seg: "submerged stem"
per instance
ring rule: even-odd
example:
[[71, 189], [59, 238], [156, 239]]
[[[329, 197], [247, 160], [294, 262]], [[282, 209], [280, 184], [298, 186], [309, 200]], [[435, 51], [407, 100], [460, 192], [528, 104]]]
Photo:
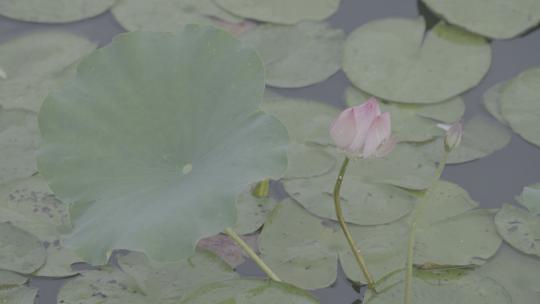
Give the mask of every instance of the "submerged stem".
[[368, 283], [368, 287], [375, 292], [375, 283], [371, 274], [368, 270], [366, 263], [352, 236], [352, 235], [345, 221], [343, 213], [341, 206], [340, 193], [341, 187], [347, 167], [349, 162], [349, 158], [345, 157], [335, 184], [333, 195], [336, 214], [337, 219], [344, 233], [348, 243], [355, 258], [362, 272]]
[[406, 270], [405, 277], [404, 300], [404, 304], [411, 304], [412, 298], [412, 282], [413, 270], [414, 252], [414, 248], [416, 240], [416, 229], [418, 220], [423, 210], [428, 202], [426, 199], [428, 192], [436, 185], [439, 180], [441, 176], [447, 161], [449, 152], [446, 148], [442, 159], [439, 163], [436, 172], [436, 174], [431, 184], [425, 192], [423, 193], [422, 197], [418, 200], [414, 209], [409, 229], [409, 233], [406, 264], [405, 269]]
[[241, 247], [244, 251], [268, 276], [271, 279], [278, 282], [281, 282], [281, 280], [264, 262], [253, 250], [250, 246], [246, 243], [230, 228], [226, 228], [224, 232], [227, 235]]

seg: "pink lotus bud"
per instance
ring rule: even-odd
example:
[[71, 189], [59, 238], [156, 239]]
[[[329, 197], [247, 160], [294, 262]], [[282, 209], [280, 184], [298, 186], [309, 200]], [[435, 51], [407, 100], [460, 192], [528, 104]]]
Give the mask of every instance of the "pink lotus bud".
[[382, 114], [376, 98], [370, 98], [368, 101], [360, 105], [344, 110], [333, 123], [330, 129], [330, 133], [337, 147], [345, 152], [352, 157], [381, 157], [389, 153], [395, 145], [395, 140], [391, 136], [390, 112]]
[[461, 121], [458, 121], [449, 127], [446, 133], [445, 141], [445, 148], [449, 151], [453, 150], [454, 149], [460, 145], [462, 139], [463, 133], [463, 125]]

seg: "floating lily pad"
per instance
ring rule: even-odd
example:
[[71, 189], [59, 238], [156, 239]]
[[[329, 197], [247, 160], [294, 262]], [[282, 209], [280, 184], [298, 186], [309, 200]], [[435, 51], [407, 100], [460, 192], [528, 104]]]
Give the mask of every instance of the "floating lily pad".
[[[459, 120], [463, 115], [465, 109], [465, 105], [463, 101], [459, 96], [450, 100], [434, 104], [403, 104], [388, 102], [380, 102], [382, 112], [390, 112], [392, 120], [392, 130], [393, 134], [399, 141], [416, 142], [424, 142], [435, 138], [435, 137], [444, 135], [444, 131], [436, 126], [437, 122], [453, 123]], [[365, 102], [369, 97], [369, 95], [351, 86], [346, 91], [345, 98], [348, 106], [354, 106]]]
[[415, 264], [421, 265], [425, 268], [437, 267], [450, 265], [455, 266], [480, 265], [484, 264], [486, 260], [495, 254], [502, 241], [498, 235], [497, 230], [493, 221], [493, 216], [489, 211], [480, 209], [466, 212], [451, 218], [434, 223], [424, 227], [418, 227], [415, 257]]
[[409, 103], [435, 103], [447, 100], [477, 85], [488, 71], [491, 60], [491, 50], [489, 45], [484, 39], [449, 25], [440, 23], [427, 33], [424, 18], [415, 19], [393, 18], [374, 21], [366, 24], [355, 30], [348, 38], [345, 48], [343, 69], [354, 85], [366, 92], [389, 101]]
[[493, 86], [486, 91], [483, 95], [483, 102], [485, 107], [487, 111], [501, 123], [506, 125], [508, 124], [503, 116], [501, 112], [501, 97], [502, 93], [506, 88], [510, 82], [502, 82]]
[[181, 30], [186, 24], [197, 24], [216, 25], [216, 19], [231, 22], [241, 22], [241, 18], [231, 14], [217, 6], [212, 0], [120, 0], [118, 4], [111, 10], [117, 21], [126, 29], [130, 31], [143, 30], [147, 31], [168, 32], [175, 32]]
[[408, 189], [417, 190], [422, 190], [429, 187], [435, 177], [436, 166], [434, 161], [428, 159], [414, 147], [408, 144], [398, 144], [389, 155], [383, 158], [361, 159], [351, 162], [347, 171], [347, 175], [353, 175], [359, 177], [366, 182], [388, 184]]
[[284, 178], [292, 178], [311, 177], [320, 175], [330, 172], [336, 165], [336, 157], [328, 151], [332, 147], [326, 148], [321, 146], [293, 142], [289, 145], [288, 158], [288, 165], [286, 173], [284, 174]]
[[[292, 141], [295, 141], [300, 143], [307, 142], [325, 145], [331, 145], [333, 142], [329, 134], [329, 128], [334, 119], [338, 116], [339, 112], [338, 108], [319, 102], [308, 100], [287, 98], [274, 95], [266, 98], [262, 106], [263, 110], [279, 119], [287, 128]], [[299, 118], [303, 120], [299, 124]]]
[[315, 304], [320, 302], [307, 292], [291, 285], [267, 280], [247, 279], [235, 279], [208, 285], [189, 295], [181, 304], [212, 304], [217, 303], [230, 304], [234, 303], [251, 304], [267, 303], [268, 304], [288, 303], [293, 304]]
[[307, 20], [324, 20], [336, 12], [340, 4], [340, 0], [213, 0], [220, 6], [236, 15], [265, 22], [281, 24], [293, 24]]
[[[390, 185], [367, 183], [359, 177], [351, 175], [346, 175], [343, 184], [341, 192], [342, 204], [346, 221], [357, 224], [364, 225], [377, 225], [392, 222], [404, 216], [409, 213], [416, 198], [404, 190]], [[288, 194], [311, 212], [317, 215], [325, 218], [336, 219], [332, 196], [333, 188], [338, 174], [336, 169], [330, 173], [318, 177], [284, 180], [283, 184]]]
[[540, 146], [540, 123], [540, 67], [527, 70], [514, 79], [510, 81], [508, 85], [504, 90], [501, 97], [501, 112], [503, 116], [515, 132], [522, 136], [526, 140], [533, 144]]
[[[459, 146], [449, 153], [448, 164], [453, 164], [467, 162], [487, 156], [503, 148], [510, 143], [511, 135], [507, 128], [483, 116], [475, 116], [464, 124], [463, 135], [463, 139]], [[435, 161], [441, 160], [444, 152], [444, 138], [440, 138], [421, 146], [421, 148], [429, 158]]]
[[45, 263], [46, 257], [46, 253], [45, 249], [39, 240], [33, 235], [6, 222], [2, 222], [0, 225], [0, 269], [13, 271], [19, 273], [28, 274], [32, 273], [41, 267]]
[[21, 285], [27, 282], [28, 280], [29, 279], [24, 276], [20, 275], [12, 271], [0, 270], [0, 290], [2, 289], [9, 288]]
[[250, 183], [267, 178], [278, 178], [285, 172], [288, 137], [285, 127], [276, 119], [260, 111], [264, 87], [263, 67], [256, 53], [225, 32], [211, 27], [192, 25], [175, 34], [167, 33], [134, 32], [122, 35], [110, 45], [89, 56], [79, 65], [77, 77], [49, 97], [43, 105], [39, 118], [43, 141], [38, 158], [40, 172], [45, 178], [57, 197], [64, 202], [73, 203], [74, 231], [66, 243], [77, 250], [82, 257], [94, 264], [103, 264], [109, 251], [116, 249], [139, 250], [158, 261], [174, 261], [193, 255], [195, 245], [200, 238], [215, 234], [235, 224], [235, 199]]
[[45, 1], [35, 0], [3, 0], [0, 4], [0, 14], [10, 18], [24, 21], [46, 23], [64, 23], [76, 21], [93, 17], [98, 15], [104, 12], [113, 6], [117, 0], [94, 0], [90, 1], [84, 0], [49, 0]]
[[[508, 304], [512, 303], [504, 288], [494, 280], [474, 274], [469, 274], [459, 279], [441, 280], [436, 282], [432, 282], [417, 277], [413, 277], [412, 286], [412, 303], [419, 304], [429, 304], [433, 303], [448, 304], [474, 303], [479, 304]], [[368, 293], [366, 303], [371, 304], [391, 304], [403, 302], [404, 284], [401, 280], [388, 289], [381, 293], [374, 295]]]
[[[209, 251], [217, 255], [231, 267], [235, 268], [244, 263], [248, 257], [242, 248], [233, 240], [228, 236], [224, 234], [217, 234], [217, 235], [201, 239], [197, 245], [198, 247]], [[257, 234], [241, 236], [239, 237], [254, 250], [257, 250]]]
[[270, 197], [258, 198], [252, 195], [250, 191], [246, 191], [240, 195], [236, 202], [237, 216], [236, 224], [234, 225], [233, 230], [239, 234], [247, 234], [252, 233], [259, 229], [264, 223], [271, 210], [278, 204], [274, 199]]
[[540, 280], [540, 260], [519, 253], [511, 248], [505, 246], [500, 249], [496, 256], [491, 259], [483, 266], [478, 268], [477, 272], [482, 275], [489, 277], [500, 283], [509, 294], [513, 303], [528, 304], [534, 304], [538, 303], [540, 292], [540, 286], [538, 283]]
[[55, 198], [48, 186], [41, 176], [37, 175], [32, 177], [15, 180], [0, 186], [0, 221], [9, 221], [14, 225], [35, 235], [42, 241], [47, 251], [47, 259], [46, 264], [39, 269], [36, 275], [50, 277], [60, 277], [73, 275], [78, 272], [72, 270], [71, 264], [82, 261], [72, 251], [65, 248], [61, 240], [61, 234], [71, 231], [71, 224], [68, 212], [68, 206]]
[[338, 71], [341, 65], [345, 35], [343, 30], [330, 27], [326, 22], [304, 22], [291, 26], [265, 24], [245, 33], [240, 39], [256, 48], [261, 56], [265, 65], [267, 85], [275, 87], [294, 88], [311, 85], [323, 81]]
[[23, 177], [27, 177], [33, 174], [37, 171], [35, 156], [40, 140], [40, 136], [37, 124], [36, 114], [30, 111], [14, 109], [8, 110], [0, 107], [0, 153], [2, 156], [0, 159], [0, 184], [7, 181]]
[[[97, 47], [97, 45], [83, 38], [64, 32], [51, 32], [37, 32], [10, 40], [0, 46], [0, 68], [3, 72], [5, 77], [0, 77], [0, 106], [7, 108], [21, 108], [38, 112], [43, 101], [49, 93], [75, 74], [75, 65], [78, 60], [87, 55]], [[1, 1], [0, 6], [6, 1]]]
[[131, 252], [124, 256], [118, 257], [118, 263], [122, 270], [135, 279], [142, 290], [152, 301], [148, 302], [171, 303], [178, 303], [186, 294], [203, 286], [216, 282], [237, 278], [238, 276], [230, 267], [213, 254], [203, 250], [199, 250], [192, 258], [175, 263], [155, 263], [150, 261], [144, 254], [136, 252]]
[[69, 304], [98, 304], [102, 303], [113, 304], [131, 303], [136, 304], [145, 304], [150, 302], [137, 285], [134, 279], [119, 270], [109, 268], [105, 268], [100, 270], [93, 270], [82, 273], [81, 276], [69, 281], [61, 287], [58, 296], [58, 303]]
[[24, 286], [14, 288], [6, 289], [0, 289], [0, 303], [11, 304], [34, 304], [38, 290], [37, 289]]
[[533, 255], [540, 256], [540, 216], [537, 216], [517, 207], [511, 205], [505, 204], [496, 215], [495, 220], [499, 234], [503, 237], [505, 241], [515, 248], [525, 253]]
[[478, 1], [458, 0], [451, 1], [439, 0], [422, 0], [426, 5], [437, 14], [445, 18], [448, 22], [462, 27], [472, 32], [488, 37], [496, 39], [506, 39], [515, 37], [540, 23], [540, 3], [534, 0], [496, 1], [482, 0]]

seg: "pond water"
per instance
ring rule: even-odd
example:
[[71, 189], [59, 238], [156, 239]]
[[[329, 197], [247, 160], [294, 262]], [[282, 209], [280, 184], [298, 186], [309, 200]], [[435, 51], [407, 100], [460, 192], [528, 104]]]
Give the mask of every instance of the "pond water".
[[[468, 190], [472, 198], [480, 203], [482, 207], [491, 208], [498, 207], [507, 202], [513, 202], [515, 196], [521, 193], [523, 187], [540, 181], [540, 150], [513, 133], [511, 143], [503, 149], [482, 159], [458, 165], [449, 165], [444, 172], [443, 178], [456, 183]], [[482, 94], [494, 84], [512, 78], [529, 67], [540, 66], [540, 31], [536, 28], [523, 36], [510, 40], [496, 41], [492, 42], [493, 60], [488, 74], [478, 86], [462, 95], [467, 106], [465, 116], [470, 117], [476, 114], [488, 115], [482, 104]], [[385, 17], [413, 17], [421, 14], [425, 16], [431, 26], [438, 20], [415, 0], [342, 0], [341, 6], [336, 14], [328, 20], [335, 26], [342, 28], [348, 33], [368, 21]], [[109, 12], [85, 21], [62, 25], [44, 25], [13, 21], [6, 18], [0, 18], [0, 42], [40, 29], [51, 28], [67, 30], [87, 37], [101, 45], [107, 44], [117, 34], [123, 31]], [[281, 95], [324, 101], [344, 107], [343, 92], [350, 84], [343, 72], [338, 72], [328, 80], [313, 86], [297, 89], [275, 89]], [[338, 280], [332, 287], [313, 292], [323, 303], [353, 303], [358, 297], [358, 292], [348, 282], [340, 269]], [[34, 279], [31, 284], [40, 288], [37, 304], [47, 304], [56, 303], [56, 293], [64, 280]], [[238, 268], [239, 272], [250, 275], [263, 275], [253, 263], [248, 262]]]

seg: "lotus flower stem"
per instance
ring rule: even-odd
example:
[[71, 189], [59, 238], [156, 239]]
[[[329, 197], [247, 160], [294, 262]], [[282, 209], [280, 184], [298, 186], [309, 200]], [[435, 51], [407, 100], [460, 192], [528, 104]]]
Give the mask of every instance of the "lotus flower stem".
[[368, 283], [368, 287], [375, 292], [375, 282], [371, 274], [368, 270], [365, 260], [362, 255], [360, 250], [359, 250], [345, 221], [342, 209], [341, 207], [340, 192], [341, 187], [347, 167], [349, 162], [349, 158], [345, 157], [335, 184], [333, 195], [336, 214], [339, 223], [344, 233], [348, 243], [355, 258], [362, 272]]
[[432, 190], [439, 180], [446, 165], [448, 158], [449, 150], [446, 148], [442, 159], [438, 165], [435, 176], [431, 184], [419, 200], [418, 200], [414, 209], [409, 229], [409, 233], [407, 253], [406, 264], [405, 268], [406, 274], [405, 272], [404, 304], [412, 304], [412, 279], [413, 273], [414, 251], [416, 240], [417, 223], [425, 206], [429, 203], [426, 199], [428, 192]]
[[230, 228], [226, 228], [224, 232], [238, 245], [239, 245], [246, 254], [266, 273], [270, 279], [274, 280], [272, 281], [283, 282], [264, 262], [253, 250], [250, 246], [241, 239], [239, 235]]

